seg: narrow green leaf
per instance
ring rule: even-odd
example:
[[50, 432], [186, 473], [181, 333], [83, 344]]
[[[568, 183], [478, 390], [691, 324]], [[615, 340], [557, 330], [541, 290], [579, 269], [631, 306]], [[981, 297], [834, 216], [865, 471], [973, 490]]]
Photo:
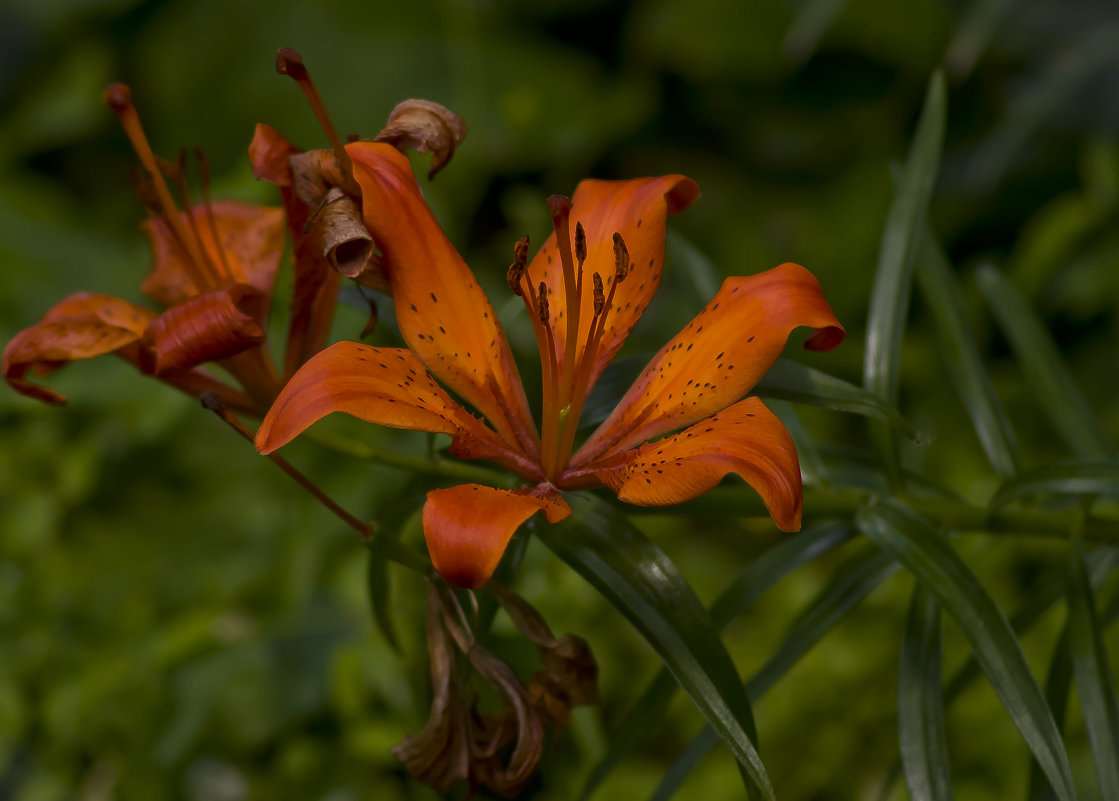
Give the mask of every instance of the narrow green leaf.
[[1075, 462], [1055, 463], [1021, 473], [1000, 486], [990, 501], [991, 508], [997, 508], [1019, 498], [1042, 494], [1079, 495], [1119, 495], [1119, 462]]
[[785, 401], [771, 398], [766, 405], [779, 419], [785, 427], [793, 441], [798, 455], [802, 476], [806, 485], [826, 488], [828, 484], [826, 470], [815, 438], [809, 435], [792, 405]]
[[1086, 399], [1076, 386], [1047, 330], [1016, 287], [991, 265], [983, 265], [977, 270], [976, 278], [978, 285], [1014, 352], [1028, 384], [1059, 433], [1082, 460], [1104, 461], [1114, 452]]
[[943, 251], [935, 241], [930, 231], [926, 231], [917, 269], [918, 283], [935, 320], [941, 348], [950, 376], [975, 428], [980, 441], [993, 468], [1002, 476], [1009, 477], [1017, 472], [1019, 460], [1013, 432], [993, 386], [983, 366], [982, 358], [967, 323], [963, 301], [954, 276]]
[[856, 516], [856, 525], [882, 548], [897, 558], [926, 584], [953, 617], [968, 640], [979, 662], [1004, 706], [1053, 785], [1061, 801], [1072, 801], [1076, 796], [1067, 755], [1061, 737], [1039, 686], [1030, 672], [1018, 642], [1004, 616], [967, 565], [929, 524], [902, 505], [891, 500], [861, 510]]
[[800, 363], [780, 358], [761, 379], [755, 387], [756, 394], [763, 399], [773, 398], [872, 417], [903, 428], [905, 424], [897, 410], [877, 396], [860, 387]]
[[[749, 564], [739, 577], [722, 592], [710, 609], [711, 620], [720, 630], [748, 609], [762, 594], [795, 569], [811, 561], [846, 541], [852, 532], [848, 525], [836, 522], [830, 522], [815, 526], [782, 541]], [[610, 746], [608, 752], [592, 771], [582, 791], [582, 798], [587, 799], [602, 781], [641, 740], [657, 722], [661, 721], [677, 686], [667, 669], [663, 669], [654, 678], [626, 716], [610, 734]]]
[[1068, 569], [1068, 641], [1073, 672], [1090, 745], [1094, 756], [1101, 798], [1119, 799], [1119, 706], [1104, 644], [1083, 548], [1077, 545], [1070, 553]]
[[[1066, 626], [1059, 637], [1055, 647], [1046, 680], [1045, 697], [1054, 717], [1059, 732], [1064, 732], [1067, 707], [1072, 683], [1072, 667]], [[1031, 801], [1056, 801], [1057, 796], [1041, 765], [1036, 759], [1031, 759], [1027, 799]]]
[[1003, 21], [1015, 0], [976, 0], [963, 6], [963, 18], [954, 32], [948, 46], [945, 57], [945, 63], [951, 74], [956, 78], [963, 79], [969, 74], [995, 32]]
[[1070, 99], [1080, 97], [1087, 82], [1113, 67], [1115, 54], [1119, 49], [1119, 25], [1113, 24], [1091, 26], [1075, 43], [1063, 48], [1030, 76], [1011, 97], [997, 127], [973, 152], [968, 171], [972, 191], [978, 194], [991, 194], [1006, 171], [1034, 138], [1038, 130], [1046, 120], [1056, 118], [1069, 106]]
[[378, 536], [374, 542], [369, 543], [366, 576], [367, 594], [375, 624], [387, 641], [395, 650], [400, 651], [389, 597], [391, 590], [388, 544], [398, 546], [399, 540], [412, 518], [418, 515], [425, 499], [425, 491], [430, 485], [429, 479], [417, 477], [408, 481], [392, 500], [381, 507], [374, 525]]
[[[938, 170], [946, 116], [946, 94], [943, 74], [938, 71], [931, 77], [918, 127], [891, 206], [883, 233], [870, 303], [864, 365], [864, 386], [891, 406], [897, 406], [900, 354], [909, 303], [913, 269], [925, 224], [928, 205]], [[894, 486], [898, 460], [895, 433], [890, 429], [877, 428]]]
[[[840, 620], [898, 568], [898, 564], [888, 555], [876, 549], [866, 549], [847, 560], [836, 571], [831, 582], [799, 617], [777, 651], [745, 685], [751, 699], [757, 701], [781, 678]], [[685, 779], [719, 742], [717, 734], [709, 727], [704, 727], [669, 768], [649, 801], [667, 801], [679, 788]]]
[[749, 781], [750, 794], [772, 799], [775, 795], [755, 747], [756, 735], [750, 702], [740, 682], [736, 668], [701, 602], [668, 557], [608, 504], [586, 493], [569, 498], [575, 514], [559, 525], [540, 527], [538, 538], [620, 610], [655, 649], [686, 693], [734, 754]]
[[799, 4], [799, 8], [784, 39], [783, 48], [789, 58], [796, 61], [806, 60], [814, 52], [823, 36], [841, 12], [848, 0], [805, 0]]
[[898, 717], [900, 750], [911, 798], [933, 801], [947, 801], [952, 798], [947, 745], [944, 726], [941, 678], [941, 605], [919, 581], [913, 594], [903, 641], [898, 683]]

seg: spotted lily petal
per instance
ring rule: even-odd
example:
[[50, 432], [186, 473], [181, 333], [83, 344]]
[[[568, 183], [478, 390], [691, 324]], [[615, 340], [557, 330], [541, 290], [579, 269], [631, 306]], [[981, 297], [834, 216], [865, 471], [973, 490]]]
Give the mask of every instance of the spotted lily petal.
[[2, 373], [9, 384], [23, 394], [51, 404], [64, 404], [65, 398], [56, 391], [27, 381], [24, 377], [29, 370], [44, 375], [68, 362], [118, 352], [135, 362], [138, 358], [140, 340], [146, 327], [155, 316], [153, 312], [118, 298], [94, 293], [77, 293], [68, 297], [49, 310], [40, 322], [18, 333], [5, 347], [2, 359]]
[[442, 231], [423, 198], [407, 157], [388, 144], [361, 142], [346, 146], [355, 165], [355, 176], [361, 188], [365, 223], [384, 255], [395, 304], [397, 322], [409, 347], [416, 352], [435, 376], [484, 415], [504, 439], [530, 457], [536, 454], [535, 434], [524, 390], [502, 328], [490, 303], [471, 272]]
[[817, 329], [804, 346], [818, 351], [838, 346], [846, 334], [828, 305], [814, 276], [800, 265], [786, 264], [753, 276], [727, 278], [716, 295], [699, 314], [654, 357], [612, 413], [571, 460], [575, 468], [618, 453], [632, 445], [705, 418], [743, 397], [776, 361], [794, 327], [805, 326]]
[[318, 420], [333, 412], [344, 412], [365, 421], [392, 427], [453, 435], [452, 453], [463, 458], [488, 458], [527, 475], [539, 474], [539, 469], [526, 462], [480, 421], [453, 401], [430, 376], [417, 356], [407, 349], [371, 347], [351, 342], [339, 342], [321, 352], [306, 363], [284, 387], [264, 419], [256, 437], [257, 449], [266, 454], [284, 445]]
[[[552, 509], [548, 517], [557, 521], [570, 514], [570, 510], [558, 495], [542, 498], [528, 494], [470, 484], [429, 492], [422, 514], [423, 530], [433, 564], [441, 576], [450, 583], [465, 588], [479, 588], [490, 578], [516, 529], [537, 511]], [[558, 514], [565, 507], [567, 514]]]
[[[699, 197], [699, 187], [693, 180], [680, 174], [661, 177], [618, 181], [585, 180], [580, 183], [572, 199], [570, 218], [571, 247], [573, 252], [576, 223], [581, 223], [586, 233], [587, 253], [583, 278], [577, 360], [581, 358], [588, 341], [593, 313], [592, 274], [598, 271], [608, 293], [615, 276], [614, 233], [621, 234], [629, 253], [629, 273], [616, 289], [596, 354], [588, 390], [621, 347], [659, 287], [664, 258], [666, 218], [683, 210]], [[543, 282], [548, 286], [551, 323], [558, 358], [562, 362], [565, 351], [569, 313], [556, 237], [553, 231], [527, 269], [531, 288]]]
[[733, 472], [745, 479], [761, 496], [777, 525], [786, 532], [800, 529], [802, 489], [798, 458], [791, 438], [781, 422], [759, 399], [751, 397], [735, 404], [721, 412], [670, 437], [641, 446], [618, 457], [615, 464], [597, 471], [598, 478], [618, 493], [621, 500], [638, 505], [669, 505], [692, 499], [714, 488], [726, 474]]
[[[217, 241], [211, 228], [209, 215], [204, 204], [192, 207], [193, 228], [197, 231], [206, 254], [213, 264], [230, 273], [230, 283], [246, 283], [254, 286], [266, 296], [270, 297], [284, 246], [284, 211], [279, 208], [265, 207], [234, 201], [220, 201], [212, 204], [213, 221], [217, 231]], [[188, 264], [189, 255], [163, 219], [151, 218], [142, 225], [152, 245], [154, 265], [141, 287], [145, 294], [164, 306], [174, 306], [198, 295], [205, 288], [197, 287]], [[186, 213], [180, 213], [186, 221]]]

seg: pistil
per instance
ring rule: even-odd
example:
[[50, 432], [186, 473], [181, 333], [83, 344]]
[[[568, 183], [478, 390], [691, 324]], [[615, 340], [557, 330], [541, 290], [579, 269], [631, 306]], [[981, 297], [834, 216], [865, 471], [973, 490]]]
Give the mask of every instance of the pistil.
[[341, 139], [331, 121], [324, 104], [310, 75], [303, 62], [302, 56], [292, 48], [285, 47], [278, 50], [275, 68], [278, 73], [289, 76], [299, 85], [319, 123], [325, 133], [338, 161], [343, 180], [342, 189], [351, 196], [361, 198], [360, 188], [353, 176], [353, 165]]

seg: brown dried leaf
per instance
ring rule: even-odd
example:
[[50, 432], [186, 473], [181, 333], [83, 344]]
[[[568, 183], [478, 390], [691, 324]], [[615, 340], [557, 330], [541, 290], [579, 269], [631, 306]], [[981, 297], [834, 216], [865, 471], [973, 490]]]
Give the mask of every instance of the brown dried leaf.
[[452, 158], [456, 147], [466, 138], [467, 126], [461, 118], [440, 104], [420, 99], [411, 99], [398, 104], [391, 112], [385, 128], [375, 137], [375, 141], [389, 143], [402, 152], [409, 149], [422, 153], [431, 153], [433, 157], [428, 176], [430, 181]]

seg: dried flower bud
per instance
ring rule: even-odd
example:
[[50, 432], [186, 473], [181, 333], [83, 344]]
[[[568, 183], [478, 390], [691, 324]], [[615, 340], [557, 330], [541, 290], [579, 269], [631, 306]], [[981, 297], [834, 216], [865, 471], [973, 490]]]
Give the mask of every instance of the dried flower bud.
[[363, 221], [360, 208], [340, 188], [332, 187], [327, 191], [317, 215], [316, 226], [323, 256], [327, 257], [332, 267], [346, 277], [353, 278], [365, 270], [374, 254], [373, 240]]
[[375, 141], [389, 143], [402, 152], [409, 149], [422, 153], [431, 153], [433, 157], [428, 179], [433, 178], [451, 159], [457, 146], [465, 139], [467, 128], [465, 122], [458, 116], [440, 104], [420, 99], [411, 99], [398, 104], [391, 112], [385, 128], [375, 137]]

